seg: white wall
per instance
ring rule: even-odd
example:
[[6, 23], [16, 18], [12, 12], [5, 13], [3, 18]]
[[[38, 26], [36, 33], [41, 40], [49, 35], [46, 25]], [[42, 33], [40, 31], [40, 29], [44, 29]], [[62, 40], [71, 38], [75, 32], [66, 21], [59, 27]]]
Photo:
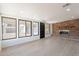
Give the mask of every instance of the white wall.
[[[17, 38], [15, 39], [6, 40], [2, 40], [2, 46], [3, 48], [6, 47], [15, 45], [28, 42], [31, 41], [40, 39], [40, 38], [39, 34], [38, 36], [33, 36], [33, 35], [30, 37], [18, 38], [18, 19], [20, 18], [17, 18]], [[21, 17], [21, 19], [22, 19], [22, 18]]]
[[[35, 36], [37, 37], [30, 37], [20, 38], [7, 40], [3, 40], [2, 42], [2, 46], [3, 48], [6, 47], [15, 45], [28, 42], [35, 40], [38, 40], [39, 38], [39, 36]], [[35, 38], [37, 39], [34, 39]]]
[[[38, 6], [35, 4], [35, 5], [32, 5], [32, 4], [0, 4], [1, 5], [1, 11], [0, 12], [2, 14], [2, 16], [6, 16], [7, 17], [17, 18], [17, 21], [18, 21], [18, 19], [23, 19], [23, 20], [31, 20], [31, 21], [37, 21], [37, 22], [40, 22], [41, 21], [41, 22], [44, 22], [44, 20], [43, 20], [43, 15], [42, 15], [43, 14], [42, 11], [38, 7], [39, 5]], [[31, 37], [18, 38], [18, 36], [17, 37], [16, 39], [10, 39], [10, 40], [2, 40], [2, 47], [4, 48], [4, 47], [13, 46], [13, 45], [21, 44], [22, 43], [30, 42], [30, 41], [39, 40], [40, 39], [40, 35], [37, 36], [33, 36], [33, 35]], [[50, 36], [50, 34], [46, 34], [45, 36], [47, 37]], [[17, 24], [17, 26], [19, 25]], [[19, 29], [17, 28], [17, 30]], [[1, 33], [2, 31], [0, 31]], [[17, 33], [19, 32], [17, 31]], [[40, 6], [41, 7], [41, 6]], [[43, 10], [44, 11], [44, 10]], [[42, 13], [42, 14], [41, 13]], [[46, 14], [45, 14], [46, 15]], [[40, 31], [40, 30], [39, 30]], [[18, 35], [18, 34], [17, 34]]]
[[[15, 45], [23, 43], [30, 42], [30, 41], [39, 40], [40, 39], [40, 35], [37, 36], [33, 36], [33, 32], [31, 37], [18, 38], [18, 34], [17, 34], [17, 38], [16, 39], [10, 39], [10, 40], [2, 40], [2, 48], [9, 47], [9, 46], [14, 46]], [[18, 33], [18, 19], [20, 19], [20, 18], [17, 17], [17, 33]], [[50, 34], [45, 34], [46, 39], [47, 37], [51, 36], [51, 33]], [[40, 27], [40, 23], [39, 23], [39, 27]], [[33, 20], [31, 20], [33, 22]], [[39, 21], [37, 21], [38, 23]], [[10, 17], [10, 16], [7, 16]], [[40, 34], [40, 32], [39, 33]], [[22, 18], [21, 19], [22, 19]], [[24, 19], [24, 18], [23, 18]], [[35, 20], [34, 20], [35, 21]], [[40, 30], [39, 30], [40, 31]]]

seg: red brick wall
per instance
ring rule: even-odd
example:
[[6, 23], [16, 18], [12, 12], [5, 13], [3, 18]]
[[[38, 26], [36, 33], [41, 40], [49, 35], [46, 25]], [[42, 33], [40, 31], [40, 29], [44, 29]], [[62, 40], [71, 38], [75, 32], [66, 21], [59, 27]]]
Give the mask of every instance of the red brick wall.
[[71, 20], [58, 23], [52, 24], [53, 28], [54, 35], [59, 35], [59, 30], [70, 30], [70, 33], [73, 33], [71, 35], [79, 36], [79, 19], [74, 19], [76, 20]]

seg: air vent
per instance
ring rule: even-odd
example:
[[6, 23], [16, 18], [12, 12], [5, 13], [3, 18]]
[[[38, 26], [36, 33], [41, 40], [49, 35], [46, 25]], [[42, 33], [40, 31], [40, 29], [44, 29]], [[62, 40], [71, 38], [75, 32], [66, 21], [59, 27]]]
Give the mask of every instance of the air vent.
[[62, 8], [69, 6], [70, 4], [71, 3], [67, 3], [61, 7], [64, 7]]

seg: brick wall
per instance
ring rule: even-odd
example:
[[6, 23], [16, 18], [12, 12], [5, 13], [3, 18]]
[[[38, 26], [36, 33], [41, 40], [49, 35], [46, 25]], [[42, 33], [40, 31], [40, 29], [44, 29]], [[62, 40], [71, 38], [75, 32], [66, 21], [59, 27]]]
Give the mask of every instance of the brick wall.
[[54, 35], [57, 36], [55, 35], [60, 35], [59, 32], [59, 30], [70, 30], [70, 35], [75, 36], [79, 36], [79, 19], [74, 19], [76, 20], [72, 20], [61, 22], [52, 24], [53, 28]]

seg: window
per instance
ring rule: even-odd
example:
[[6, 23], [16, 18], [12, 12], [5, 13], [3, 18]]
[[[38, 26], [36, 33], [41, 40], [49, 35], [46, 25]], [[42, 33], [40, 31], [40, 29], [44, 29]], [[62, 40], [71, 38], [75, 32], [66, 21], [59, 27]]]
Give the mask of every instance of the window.
[[39, 35], [39, 23], [37, 22], [33, 22], [33, 35]]
[[45, 24], [45, 33], [48, 34], [50, 33], [50, 24]]
[[32, 34], [32, 22], [30, 21], [26, 21], [26, 36], [31, 36]]
[[24, 20], [20, 20], [19, 18], [18, 27], [19, 31], [18, 29], [19, 37], [24, 37], [25, 35], [25, 21]]
[[16, 30], [17, 32], [16, 28], [17, 30], [16, 23], [16, 19], [15, 18], [3, 17], [2, 18], [2, 39], [7, 39], [16, 38], [16, 34], [17, 33]]
[[1, 21], [1, 17], [0, 19], [0, 39], [2, 39], [2, 32]]

